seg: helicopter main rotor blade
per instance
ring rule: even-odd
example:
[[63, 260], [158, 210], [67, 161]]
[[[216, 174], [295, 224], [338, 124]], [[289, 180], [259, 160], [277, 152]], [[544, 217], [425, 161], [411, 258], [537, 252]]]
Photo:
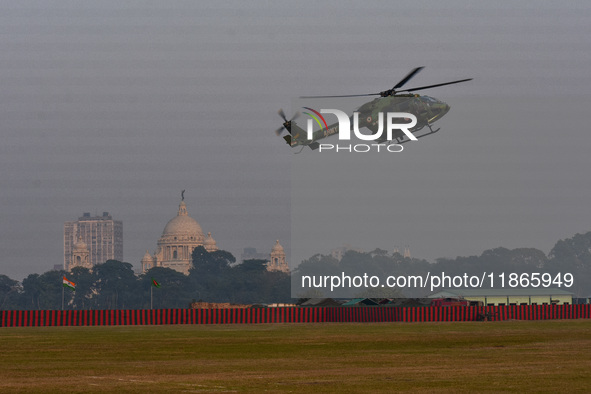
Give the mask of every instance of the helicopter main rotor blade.
[[312, 96], [299, 96], [303, 99], [314, 98], [336, 98], [353, 97], [376, 96], [381, 96], [383, 97], [392, 96], [400, 92], [411, 92], [426, 89], [448, 85], [455, 84], [472, 80], [472, 78], [459, 80], [445, 83], [423, 86], [418, 87], [409, 89], [396, 90], [402, 86], [412, 78], [425, 67], [417, 67], [408, 74], [407, 76], [391, 89], [383, 92], [373, 93], [367, 94], [345, 95]]
[[442, 86], [448, 85], [455, 84], [472, 80], [472, 78], [468, 78], [470, 79], [465, 79], [456, 81], [438, 84], [424, 86], [408, 89], [404, 89], [400, 91], [407, 92], [411, 92], [419, 90], [427, 89]]
[[[319, 96], [302, 96], [299, 98], [332, 98], [353, 97], [357, 97], [372, 96], [381, 95], [381, 93], [376, 93], [365, 94], [347, 95], [341, 95]], [[392, 89], [393, 90], [397, 89], [401, 87], [405, 84], [424, 68], [422, 66], [414, 69], [394, 86]]]
[[353, 97], [372, 96], [376, 95], [380, 95], [380, 93], [371, 93], [370, 94], [366, 94], [346, 95], [339, 95], [319, 96], [300, 96], [299, 98], [305, 99], [306, 98], [334, 98]]
[[395, 90], [401, 87], [405, 84], [419, 72], [425, 67], [418, 67], [413, 70], [406, 76], [393, 87], [392, 89]]

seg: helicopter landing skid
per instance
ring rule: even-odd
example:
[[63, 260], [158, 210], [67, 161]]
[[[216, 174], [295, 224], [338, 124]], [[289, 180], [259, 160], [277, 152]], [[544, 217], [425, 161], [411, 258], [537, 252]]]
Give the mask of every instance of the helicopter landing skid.
[[[416, 138], [419, 139], [424, 137], [430, 135], [437, 133], [440, 129], [441, 128], [433, 129], [431, 124], [427, 124], [428, 129], [429, 127], [430, 132], [420, 135], [415, 135]], [[397, 144], [402, 144], [410, 141], [412, 140], [408, 139], [403, 140], [403, 138], [399, 138], [401, 139], [396, 139], [396, 141], [390, 141], [390, 144], [396, 143]]]
[[298, 152], [294, 152], [294, 154], [298, 154], [302, 152], [305, 147], [306, 146], [302, 145], [300, 150]]
[[422, 137], [428, 135], [433, 134], [439, 131], [441, 129], [439, 128], [435, 130], [433, 130], [432, 125], [428, 123], [427, 125], [431, 132], [431, 133], [426, 134], [420, 137]]

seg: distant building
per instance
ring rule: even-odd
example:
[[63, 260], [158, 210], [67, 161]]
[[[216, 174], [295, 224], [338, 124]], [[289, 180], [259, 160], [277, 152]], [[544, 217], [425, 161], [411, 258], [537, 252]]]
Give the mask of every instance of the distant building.
[[276, 243], [272, 249], [267, 265], [267, 271], [274, 271], [289, 272], [289, 268], [286, 259], [286, 255], [283, 247], [280, 244], [278, 239]]
[[375, 300], [377, 299], [367, 298], [357, 298], [350, 300], [342, 304], [342, 306], [375, 306], [379, 305], [379, 302]]
[[[69, 271], [73, 267], [79, 265], [91, 268], [95, 265], [100, 264], [112, 259], [116, 260], [123, 261], [123, 227], [121, 221], [114, 220], [108, 212], [103, 212], [103, 216], [90, 216], [90, 213], [85, 213], [75, 221], [69, 221], [64, 224], [64, 269]], [[87, 258], [86, 262], [82, 263], [83, 258]], [[86, 252], [82, 251], [85, 245]]]
[[[202, 229], [196, 220], [189, 216], [183, 194], [183, 199], [179, 205], [177, 215], [167, 223], [160, 238], [157, 243], [157, 250], [153, 255], [147, 250], [141, 260], [141, 272], [144, 273], [154, 267], [160, 267], [171, 268], [188, 276], [192, 264], [192, 254], [194, 249], [199, 246], [203, 246], [206, 251], [213, 252], [218, 250], [217, 244], [210, 232], [204, 237]], [[277, 241], [270, 254], [258, 254], [255, 248], [245, 248], [241, 260], [258, 259], [267, 261], [267, 270], [289, 272], [288, 266], [283, 248]]]
[[403, 257], [406, 258], [411, 258], [410, 249], [408, 246], [405, 246], [404, 251]]
[[289, 272], [289, 268], [284, 249], [277, 239], [276, 243], [273, 247], [270, 254], [268, 253], [259, 253], [256, 248], [248, 247], [243, 249], [243, 253], [241, 255], [241, 260], [243, 261], [252, 259], [263, 260], [267, 262], [267, 271], [274, 271]]
[[190, 308], [193, 309], [247, 309], [252, 307], [252, 304], [239, 304], [225, 303], [221, 303], [207, 302], [199, 301], [190, 303]]
[[209, 232], [205, 238], [201, 227], [195, 219], [188, 215], [186, 204], [183, 199], [179, 205], [177, 216], [171, 219], [166, 225], [160, 238], [157, 243], [157, 249], [153, 256], [147, 250], [141, 261], [142, 271], [143, 273], [154, 267], [160, 267], [171, 268], [188, 276], [189, 270], [192, 266], [192, 254], [194, 249], [199, 246], [203, 246], [208, 252], [218, 251], [216, 242]]
[[350, 244], [345, 244], [344, 246], [331, 250], [331, 256], [336, 259], [336, 260], [341, 261], [344, 255], [349, 251], [353, 251], [361, 253], [364, 252], [360, 249], [354, 248], [352, 248]]
[[[403, 257], [406, 258], [411, 258], [410, 247], [408, 246], [404, 246]], [[393, 249], [393, 253], [397, 253], [400, 254], [400, 250], [398, 247], [394, 247]]]
[[71, 255], [70, 263], [67, 269], [69, 271], [76, 267], [81, 267], [89, 269], [93, 267], [90, 261], [88, 248], [87, 244], [83, 241], [81, 236], [79, 236], [77, 241], [74, 245]]
[[308, 298], [306, 299], [302, 299], [302, 301], [299, 305], [299, 306], [304, 307], [337, 307], [342, 305], [342, 302], [339, 301], [331, 298]]
[[572, 304], [573, 298], [573, 293], [562, 289], [554, 288], [500, 288], [498, 289], [444, 289], [428, 296], [428, 298], [463, 298], [470, 301], [479, 301], [485, 305], [522, 305], [567, 304]]
[[255, 259], [268, 261], [269, 259], [269, 254], [267, 253], [262, 253], [258, 252], [256, 248], [251, 247], [247, 247], [243, 249], [243, 253], [241, 255], [241, 261]]

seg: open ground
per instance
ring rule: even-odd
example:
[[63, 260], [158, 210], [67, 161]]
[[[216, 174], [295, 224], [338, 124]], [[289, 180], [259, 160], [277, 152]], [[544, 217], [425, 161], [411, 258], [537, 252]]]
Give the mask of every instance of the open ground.
[[406, 391], [419, 392], [524, 392], [588, 392], [591, 388], [591, 321], [587, 320], [557, 321], [456, 322], [452, 323], [333, 323], [309, 324], [205, 325], [0, 328], [0, 392], [6, 392], [240, 392], [376, 392]]

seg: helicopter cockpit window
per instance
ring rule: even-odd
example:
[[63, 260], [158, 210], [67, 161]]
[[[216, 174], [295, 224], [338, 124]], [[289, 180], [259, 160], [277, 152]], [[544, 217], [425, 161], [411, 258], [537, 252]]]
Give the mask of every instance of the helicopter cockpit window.
[[422, 96], [429, 102], [436, 103], [437, 101], [437, 100], [431, 97], [427, 96]]

